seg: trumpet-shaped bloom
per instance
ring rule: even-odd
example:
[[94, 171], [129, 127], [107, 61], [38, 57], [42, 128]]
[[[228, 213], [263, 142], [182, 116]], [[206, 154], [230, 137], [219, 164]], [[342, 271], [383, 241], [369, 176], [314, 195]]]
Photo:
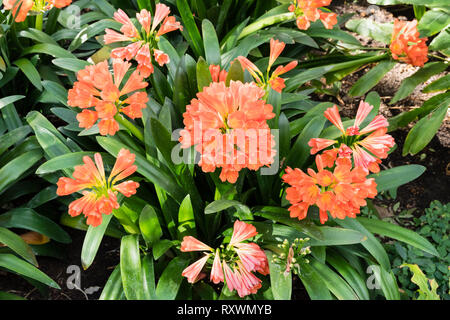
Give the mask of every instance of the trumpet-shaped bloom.
[[325, 160], [333, 162], [333, 157], [346, 158], [352, 158], [355, 166], [361, 166], [364, 170], [376, 173], [380, 171], [379, 167], [380, 159], [386, 159], [389, 151], [395, 144], [394, 139], [387, 132], [388, 122], [386, 118], [381, 115], [375, 116], [371, 122], [362, 128], [361, 126], [374, 107], [361, 100], [355, 120], [353, 125], [345, 129], [337, 106], [327, 109], [324, 114], [331, 123], [338, 128], [341, 133], [341, 137], [335, 140], [319, 138], [314, 138], [309, 141], [309, 145], [311, 148], [311, 154], [314, 154], [333, 145], [333, 149], [324, 152]]
[[300, 30], [307, 30], [310, 26], [311, 22], [319, 20], [321, 21], [326, 29], [332, 29], [337, 23], [337, 15], [334, 13], [324, 12], [318, 8], [328, 6], [331, 4], [331, 0], [294, 0], [292, 4], [289, 7], [289, 11], [295, 13], [297, 26]]
[[426, 44], [427, 38], [420, 38], [420, 34], [417, 28], [417, 20], [405, 22], [406, 21], [400, 21], [396, 19], [394, 22], [394, 26], [391, 40], [390, 49], [394, 59], [416, 66], [424, 67], [424, 63], [428, 61], [428, 48]]
[[135, 155], [130, 153], [129, 150], [121, 149], [117, 157], [117, 159], [110, 176], [106, 179], [102, 157], [98, 152], [94, 156], [94, 161], [88, 156], [83, 157], [84, 164], [74, 168], [73, 178], [61, 177], [57, 183], [57, 196], [64, 196], [81, 191], [84, 196], [72, 202], [69, 206], [69, 214], [74, 217], [83, 213], [87, 218], [87, 224], [95, 227], [101, 224], [102, 220], [102, 214], [110, 215], [114, 209], [118, 209], [120, 206], [117, 199], [118, 192], [122, 193], [125, 197], [129, 197], [135, 194], [138, 187], [139, 183], [129, 180], [118, 184], [116, 183], [130, 176], [137, 170], [137, 166], [133, 164], [135, 159]]
[[[133, 59], [137, 61], [138, 65], [138, 69], [145, 78], [149, 77], [154, 71], [153, 62], [155, 62], [162, 66], [170, 62], [169, 56], [162, 51], [157, 49], [157, 44], [161, 36], [165, 34], [178, 29], [182, 30], [181, 24], [175, 20], [175, 17], [169, 16], [170, 10], [168, 6], [158, 3], [156, 6], [155, 15], [152, 20], [151, 13], [145, 9], [141, 10], [136, 16], [140, 26], [139, 31], [124, 11], [120, 9], [114, 14], [114, 19], [122, 24], [121, 33], [110, 29], [106, 29], [106, 34], [104, 38], [106, 44], [118, 42], [129, 42], [127, 46], [113, 49], [111, 53], [111, 58], [124, 59], [129, 61]], [[160, 26], [159, 30], [156, 29]]]
[[201, 156], [199, 164], [204, 172], [212, 172], [221, 167], [220, 180], [235, 183], [241, 169], [246, 168], [253, 170], [257, 170], [262, 167], [273, 163], [276, 152], [274, 148], [275, 142], [266, 120], [273, 118], [272, 106], [265, 103], [262, 99], [266, 92], [252, 83], [244, 84], [240, 82], [231, 81], [228, 88], [224, 82], [215, 82], [201, 92], [197, 94], [197, 99], [193, 99], [183, 115], [185, 128], [181, 133], [180, 141], [183, 149], [194, 145]]
[[209, 68], [213, 82], [225, 82], [228, 75], [228, 72], [225, 70], [221, 70], [220, 66], [216, 65], [210, 65]]
[[336, 159], [334, 169], [329, 170], [323, 160], [321, 155], [317, 155], [316, 158], [317, 173], [312, 169], [308, 169], [307, 173], [297, 168], [296, 169], [286, 168], [286, 174], [282, 177], [284, 182], [290, 185], [286, 190], [286, 198], [292, 205], [289, 209], [291, 217], [295, 217], [301, 220], [306, 218], [309, 207], [314, 205], [319, 208], [320, 223], [324, 224], [328, 219], [327, 211], [333, 218], [344, 219], [347, 217], [355, 218], [360, 212], [360, 207], [366, 205], [366, 198], [374, 198], [377, 193], [375, 180], [373, 178], [367, 179], [367, 172], [360, 167], [352, 168], [351, 160], [347, 158], [340, 158]]
[[77, 77], [78, 81], [74, 83], [74, 87], [68, 93], [68, 106], [83, 108], [82, 112], [77, 115], [77, 119], [81, 128], [89, 129], [100, 119], [98, 125], [101, 135], [114, 135], [119, 129], [119, 125], [115, 119], [115, 117], [122, 113], [133, 119], [142, 117], [142, 109], [146, 108], [146, 104], [148, 100], [147, 93], [142, 91], [135, 92], [144, 88], [149, 84], [144, 82], [144, 78], [137, 70], [132, 73], [125, 84], [121, 86], [125, 75], [131, 66], [130, 63], [115, 59], [113, 63], [114, 75], [110, 73], [107, 61], [106, 60], [98, 64], [89, 66], [78, 72]]
[[73, 0], [47, 0], [43, 1], [23, 0], [4, 0], [3, 3], [5, 10], [11, 10], [16, 22], [24, 22], [27, 16], [30, 11], [42, 13], [44, 11], [48, 11], [54, 7], [58, 8], [62, 8], [70, 5]]
[[213, 258], [210, 275], [210, 279], [213, 283], [217, 284], [224, 281], [230, 291], [236, 290], [240, 297], [255, 294], [261, 286], [261, 280], [256, 277], [252, 272], [256, 271], [264, 275], [269, 274], [268, 260], [263, 250], [257, 244], [243, 242], [257, 235], [256, 228], [252, 225], [236, 220], [234, 226], [232, 238], [228, 246], [223, 249], [213, 249], [196, 239], [190, 236], [184, 237], [181, 247], [181, 252], [200, 251], [206, 251], [204, 256], [186, 268], [181, 274], [187, 278], [189, 283], [194, 283], [199, 280], [202, 270], [211, 258]]
[[[274, 90], [281, 93], [285, 87], [285, 80], [282, 78], [280, 76], [290, 71], [296, 67], [298, 63], [297, 61], [293, 61], [285, 66], [281, 66], [277, 67], [273, 73], [269, 76], [265, 77], [256, 65], [255, 65], [248, 59], [242, 56], [239, 56], [238, 59], [242, 66], [244, 70], [247, 70], [252, 76], [255, 80], [258, 86], [259, 86], [265, 90], [267, 90], [269, 86]], [[267, 74], [268, 76], [273, 65], [278, 58], [281, 54], [285, 47], [285, 43], [279, 41], [274, 39], [270, 39], [270, 51], [269, 62], [267, 70]]]

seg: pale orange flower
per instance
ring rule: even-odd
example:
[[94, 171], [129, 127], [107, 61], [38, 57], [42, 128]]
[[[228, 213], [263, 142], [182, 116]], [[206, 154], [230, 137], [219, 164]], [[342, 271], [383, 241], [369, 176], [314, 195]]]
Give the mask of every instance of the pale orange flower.
[[[147, 93], [142, 91], [134, 92], [144, 88], [148, 85], [144, 80], [143, 76], [137, 70], [132, 73], [125, 84], [120, 88], [125, 75], [131, 66], [130, 63], [119, 60], [113, 60], [113, 66], [114, 76], [110, 73], [107, 61], [106, 60], [98, 64], [88, 66], [84, 69], [79, 71], [77, 75], [77, 82], [74, 83], [74, 87], [68, 91], [68, 105], [74, 107], [78, 107], [84, 110], [76, 116], [81, 128], [89, 129], [100, 119], [98, 125], [101, 135], [114, 135], [119, 129], [119, 125], [114, 118], [121, 112], [132, 119], [143, 117], [142, 109], [146, 108], [146, 104], [148, 100]], [[133, 92], [132, 96], [127, 96]]]
[[[153, 60], [161, 66], [170, 62], [169, 56], [162, 51], [157, 49], [155, 45], [159, 41], [159, 37], [167, 33], [178, 29], [182, 30], [181, 24], [175, 20], [174, 16], [168, 16], [170, 12], [170, 8], [164, 4], [158, 3], [156, 6], [155, 15], [152, 22], [151, 13], [145, 9], [141, 10], [136, 16], [142, 30], [142, 34], [140, 34], [130, 18], [120, 8], [114, 15], [115, 20], [122, 24], [121, 30], [122, 34], [110, 29], [105, 30], [106, 34], [104, 40], [106, 44], [117, 42], [131, 42], [126, 46], [113, 49], [111, 53], [111, 58], [124, 59], [128, 61], [135, 59], [138, 63], [138, 69], [145, 78], [149, 77], [154, 71]], [[156, 31], [160, 24], [160, 29]]]
[[323, 161], [321, 155], [317, 155], [316, 158], [317, 173], [312, 169], [308, 169], [307, 174], [297, 168], [295, 169], [287, 168], [286, 173], [282, 178], [284, 182], [290, 185], [286, 190], [286, 198], [292, 205], [289, 209], [291, 217], [301, 220], [307, 217], [309, 207], [314, 205], [318, 207], [320, 220], [323, 225], [328, 219], [327, 211], [333, 218], [344, 219], [347, 217], [355, 218], [360, 212], [360, 207], [366, 205], [366, 198], [374, 198], [377, 193], [375, 180], [373, 178], [367, 179], [367, 172], [360, 167], [353, 168], [350, 159], [346, 158], [342, 158], [336, 159], [333, 171], [329, 170]]
[[5, 10], [12, 10], [12, 13], [15, 18], [15, 22], [24, 22], [27, 16], [30, 11], [37, 12], [41, 13], [43, 10], [47, 11], [54, 7], [61, 8], [71, 5], [72, 0], [47, 0], [38, 2], [31, 0], [4, 0], [3, 3]]
[[[242, 66], [244, 70], [247, 70], [252, 76], [258, 85], [265, 90], [267, 90], [269, 86], [274, 90], [281, 93], [285, 86], [285, 80], [279, 76], [290, 71], [296, 67], [298, 63], [297, 61], [291, 61], [288, 65], [284, 66], [279, 66], [267, 79], [255, 64], [254, 64], [248, 59], [240, 55], [237, 59], [238, 59]], [[278, 58], [281, 54], [285, 47], [285, 43], [279, 41], [271, 38], [270, 43], [270, 53], [268, 66], [267, 71], [268, 75], [273, 65]]]
[[[374, 107], [361, 100], [353, 126], [351, 126], [345, 129], [340, 116], [337, 105], [327, 109], [324, 113], [325, 117], [334, 125], [337, 127], [342, 134], [337, 140], [318, 138], [311, 139], [308, 144], [311, 148], [311, 154], [315, 154], [318, 152], [331, 146], [335, 146], [333, 153], [334, 157], [345, 158], [353, 158], [354, 166], [361, 166], [364, 170], [376, 173], [380, 171], [379, 167], [380, 159], [386, 159], [389, 151], [395, 144], [394, 139], [387, 132], [388, 122], [386, 118], [381, 115], [377, 115], [366, 127], [360, 128], [363, 122]], [[333, 160], [328, 152], [328, 163]]]
[[139, 183], [132, 181], [126, 181], [116, 185], [117, 182], [126, 178], [131, 175], [137, 170], [137, 166], [133, 164], [136, 156], [125, 149], [121, 149], [119, 153], [114, 167], [108, 179], [106, 179], [102, 157], [98, 152], [94, 156], [95, 163], [89, 156], [83, 157], [84, 165], [76, 166], [73, 174], [73, 178], [61, 177], [57, 183], [58, 188], [56, 192], [58, 196], [66, 196], [76, 192], [82, 191], [83, 197], [72, 202], [69, 206], [69, 214], [74, 217], [83, 213], [87, 218], [87, 224], [95, 227], [101, 224], [102, 220], [102, 214], [110, 215], [114, 209], [118, 209], [120, 206], [117, 200], [117, 192], [121, 192], [124, 196], [129, 197], [135, 194], [138, 187]]
[[332, 29], [337, 23], [337, 15], [334, 13], [324, 12], [318, 8], [328, 6], [331, 4], [331, 0], [294, 0], [292, 4], [288, 8], [289, 11], [295, 13], [297, 27], [301, 30], [306, 30], [310, 28], [310, 23], [320, 19], [326, 29]]
[[180, 141], [183, 149], [195, 145], [201, 157], [199, 164], [204, 172], [212, 172], [221, 167], [220, 180], [235, 183], [241, 169], [246, 168], [253, 170], [257, 170], [263, 166], [268, 166], [273, 163], [276, 152], [274, 151], [275, 142], [268, 125], [267, 121], [275, 116], [272, 111], [273, 107], [261, 99], [265, 94], [264, 90], [251, 83], [244, 84], [240, 82], [231, 81], [228, 88], [224, 82], [215, 82], [201, 92], [197, 94], [197, 99], [193, 99], [183, 115], [185, 128], [181, 133]]
[[214, 257], [211, 268], [210, 280], [216, 284], [226, 281], [226, 285], [230, 291], [236, 290], [240, 297], [256, 293], [261, 286], [261, 280], [256, 277], [252, 272], [258, 272], [264, 275], [269, 274], [269, 269], [267, 257], [262, 249], [255, 243], [247, 243], [243, 242], [257, 235], [256, 228], [250, 224], [236, 220], [234, 224], [232, 239], [226, 248], [215, 250], [196, 239], [190, 236], [184, 237], [181, 247], [181, 252], [200, 251], [213, 252], [207, 253], [200, 259], [189, 266], [182, 272], [182, 276], [186, 277], [189, 283], [195, 283], [202, 274], [201, 272], [211, 257]]
[[210, 65], [209, 68], [213, 82], [225, 82], [228, 75], [228, 72], [225, 70], [221, 70], [220, 66], [216, 65]]
[[426, 44], [427, 38], [420, 38], [420, 34], [417, 28], [417, 20], [409, 21], [406, 22], [395, 19], [394, 24], [390, 47], [391, 52], [394, 59], [416, 66], [423, 67], [428, 60], [428, 48]]

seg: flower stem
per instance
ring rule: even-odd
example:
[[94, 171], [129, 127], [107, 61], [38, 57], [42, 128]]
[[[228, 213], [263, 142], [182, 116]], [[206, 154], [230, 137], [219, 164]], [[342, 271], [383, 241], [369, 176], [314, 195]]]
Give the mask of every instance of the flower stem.
[[142, 130], [137, 127], [132, 123], [126, 119], [122, 116], [118, 114], [114, 117], [116, 121], [127, 129], [139, 140], [144, 143], [145, 141], [144, 136]]
[[41, 13], [37, 15], [36, 18], [35, 28], [38, 30], [42, 31], [43, 29], [43, 13]]
[[284, 22], [290, 20], [295, 19], [295, 14], [292, 12], [288, 12], [281, 14], [267, 17], [259, 20], [249, 25], [245, 28], [242, 31], [238, 38], [238, 40], [239, 40], [265, 27], [273, 25], [277, 23]]

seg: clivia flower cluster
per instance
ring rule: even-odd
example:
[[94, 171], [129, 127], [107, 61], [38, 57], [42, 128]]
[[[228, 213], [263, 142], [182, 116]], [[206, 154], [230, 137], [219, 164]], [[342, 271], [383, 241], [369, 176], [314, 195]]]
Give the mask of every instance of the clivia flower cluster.
[[286, 190], [286, 198], [292, 205], [289, 209], [291, 218], [297, 217], [300, 221], [306, 217], [310, 206], [316, 205], [319, 209], [320, 222], [324, 224], [328, 219], [327, 211], [333, 218], [344, 219], [347, 217], [355, 218], [356, 214], [360, 213], [360, 207], [367, 205], [365, 198], [373, 198], [377, 195], [376, 183], [373, 178], [366, 179], [368, 174], [362, 167], [352, 168], [351, 160], [347, 158], [324, 159], [321, 155], [317, 155], [316, 160], [317, 172], [310, 168], [305, 172], [297, 168], [295, 169], [287, 168], [286, 173], [282, 178], [284, 182], [290, 185]]
[[117, 198], [118, 191], [126, 197], [130, 197], [136, 193], [139, 183], [130, 180], [117, 184], [116, 183], [130, 176], [137, 170], [137, 166], [133, 164], [136, 156], [125, 149], [121, 149], [118, 154], [116, 162], [107, 180], [101, 155], [97, 152], [94, 156], [95, 163], [91, 158], [87, 156], [83, 157], [84, 164], [74, 168], [73, 178], [61, 177], [57, 183], [57, 196], [65, 196], [82, 190], [83, 197], [72, 202], [69, 206], [69, 214], [73, 217], [80, 215], [82, 212], [87, 218], [87, 224], [95, 227], [101, 224], [102, 220], [102, 214], [110, 215], [114, 209], [120, 208]]
[[282, 75], [290, 71], [296, 67], [298, 63], [297, 61], [291, 61], [288, 65], [284, 66], [280, 66], [276, 68], [274, 72], [269, 76], [270, 70], [273, 65], [278, 58], [281, 54], [285, 47], [285, 43], [279, 41], [271, 38], [270, 43], [270, 52], [268, 68], [265, 77], [263, 74], [256, 65], [255, 65], [248, 59], [242, 56], [239, 56], [238, 59], [241, 64], [243, 69], [248, 71], [256, 81], [257, 85], [267, 91], [269, 86], [274, 90], [281, 93], [285, 86], [285, 80], [279, 77]]
[[399, 21], [397, 18], [394, 22], [393, 32], [391, 40], [390, 48], [393, 58], [411, 65], [423, 67], [428, 60], [428, 48], [426, 44], [427, 38], [419, 38], [420, 34], [417, 28], [417, 20], [409, 21]]
[[[74, 83], [74, 87], [68, 93], [68, 105], [74, 107], [78, 107], [84, 110], [76, 116], [81, 128], [89, 129], [100, 119], [98, 125], [101, 135], [114, 135], [119, 129], [119, 125], [115, 118], [120, 112], [133, 119], [142, 117], [142, 109], [146, 108], [148, 97], [145, 91], [134, 92], [144, 88], [148, 85], [138, 70], [135, 70], [129, 77], [127, 82], [122, 86], [120, 86], [126, 74], [131, 67], [131, 63], [117, 59], [113, 61], [113, 68], [114, 74], [110, 74], [108, 63], [106, 60], [95, 65], [91, 65], [82, 70], [77, 73], [77, 82]], [[132, 96], [127, 96], [132, 92]]]
[[[239, 81], [231, 81], [228, 88], [223, 80], [222, 82], [214, 82], [197, 95], [197, 99], [193, 99], [183, 115], [185, 128], [180, 132], [182, 148], [188, 148], [194, 145], [201, 156], [199, 164], [204, 172], [213, 172], [218, 168], [222, 168], [220, 180], [235, 183], [239, 175], [239, 171], [245, 168], [252, 170], [257, 170], [263, 166], [268, 166], [273, 163], [276, 154], [274, 138], [266, 121], [276, 116], [272, 111], [273, 107], [262, 100], [266, 92], [253, 83], [243, 83]], [[214, 78], [220, 79], [220, 75]]]
[[[138, 63], [138, 69], [145, 79], [155, 71], [152, 63], [153, 59], [161, 66], [170, 62], [169, 56], [162, 51], [157, 49], [157, 44], [159, 41], [159, 37], [165, 34], [178, 29], [182, 30], [182, 26], [173, 16], [169, 16], [170, 8], [163, 4], [157, 3], [155, 13], [152, 21], [151, 13], [145, 9], [135, 15], [140, 23], [140, 30], [138, 30], [131, 20], [123, 10], [119, 9], [114, 15], [115, 20], [122, 24], [121, 33], [107, 28], [104, 40], [106, 44], [118, 42], [130, 42], [127, 46], [113, 49], [110, 56], [115, 59], [124, 59], [128, 61], [135, 59]], [[156, 30], [160, 24], [159, 30]]]
[[54, 7], [58, 8], [62, 8], [68, 6], [72, 3], [72, 0], [4, 0], [3, 3], [5, 10], [12, 10], [12, 12], [16, 22], [24, 22], [27, 16], [30, 11], [39, 12], [47, 11]]
[[269, 269], [267, 257], [263, 250], [255, 243], [243, 242], [259, 234], [254, 226], [238, 220], [235, 220], [233, 232], [230, 242], [226, 247], [222, 247], [215, 250], [191, 236], [184, 237], [181, 247], [181, 252], [205, 251], [204, 256], [196, 262], [186, 268], [181, 274], [187, 278], [189, 283], [194, 283], [207, 276], [202, 271], [209, 260], [213, 260], [210, 273], [210, 281], [216, 284], [224, 281], [230, 291], [236, 290], [238, 294], [241, 298], [248, 295], [256, 293], [261, 286], [261, 280], [252, 273], [257, 271], [263, 275], [269, 274]]
[[330, 5], [332, 0], [294, 0], [292, 4], [289, 7], [289, 11], [294, 13], [297, 18], [296, 22], [299, 29], [302, 30], [307, 30], [310, 26], [310, 22], [313, 22], [317, 20], [321, 20], [326, 29], [333, 29], [333, 27], [337, 22], [337, 17], [336, 13], [324, 12], [318, 8], [324, 7]]
[[353, 126], [351, 126], [345, 129], [339, 114], [338, 106], [327, 109], [324, 114], [329, 121], [338, 128], [342, 135], [336, 140], [317, 138], [311, 139], [308, 144], [311, 148], [311, 154], [314, 154], [333, 145], [332, 149], [324, 151], [322, 156], [327, 164], [332, 163], [336, 157], [353, 159], [354, 166], [363, 168], [366, 172], [370, 171], [376, 173], [380, 171], [379, 165], [382, 159], [387, 158], [389, 150], [395, 145], [394, 138], [387, 133], [388, 121], [383, 115], [377, 115], [365, 128], [359, 128], [374, 107], [365, 102], [361, 100]]

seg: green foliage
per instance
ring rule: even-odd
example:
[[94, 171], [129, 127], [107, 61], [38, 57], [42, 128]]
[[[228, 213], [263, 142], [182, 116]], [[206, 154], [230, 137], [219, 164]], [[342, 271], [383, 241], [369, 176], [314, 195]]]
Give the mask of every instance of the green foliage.
[[[187, 236], [193, 236], [215, 247], [223, 237], [228, 242], [235, 219], [247, 221], [257, 228], [258, 236], [253, 240], [266, 250], [270, 263], [270, 275], [262, 278], [262, 289], [250, 299], [290, 299], [292, 292], [292, 281], [297, 275], [312, 299], [399, 299], [398, 285], [388, 255], [376, 235], [392, 238], [436, 257], [436, 250], [430, 242], [412, 231], [371, 219], [330, 220], [325, 226], [319, 223], [317, 208], [311, 208], [306, 220], [291, 219], [281, 177], [287, 165], [305, 170], [314, 166], [308, 143], [311, 138], [338, 138], [339, 132], [329, 125], [322, 113], [334, 103], [315, 101], [317, 94], [337, 95], [344, 77], [364, 67], [375, 66], [350, 89], [350, 95], [363, 96], [374, 108], [366, 121], [372, 120], [378, 112], [381, 100], [377, 93], [370, 91], [396, 63], [385, 50], [366, 52], [360, 42], [340, 26], [389, 43], [392, 25], [350, 20], [348, 16], [339, 17], [339, 24], [329, 31], [318, 21], [305, 31], [297, 30], [294, 14], [288, 11], [288, 1], [240, 1], [224, 0], [196, 1], [178, 0], [164, 1], [183, 26], [183, 32], [161, 35], [157, 46], [169, 56], [171, 62], [163, 66], [154, 63], [154, 73], [149, 77], [147, 91], [149, 100], [141, 118], [116, 116], [121, 128], [115, 136], [99, 136], [98, 124], [87, 130], [80, 127], [77, 118], [80, 110], [68, 106], [67, 95], [77, 78], [77, 72], [89, 65], [109, 59], [111, 51], [120, 44], [104, 44], [104, 29], [120, 30], [121, 25], [112, 18], [119, 5], [131, 17], [144, 8], [154, 13], [157, 1], [143, 0], [133, 1], [79, 0], [69, 8], [53, 9], [45, 15], [29, 16], [22, 24], [14, 23], [11, 12], [0, 15], [0, 91], [0, 237], [0, 242], [8, 247], [0, 249], [0, 267], [53, 287], [59, 287], [37, 268], [39, 251], [30, 246], [13, 230], [17, 228], [35, 232], [66, 245], [71, 239], [58, 224], [86, 231], [80, 262], [86, 270], [95, 262], [100, 244], [106, 236], [121, 238], [120, 261], [111, 274], [101, 294], [101, 300], [136, 299], [233, 299], [238, 297], [225, 287], [217, 290], [202, 280], [193, 285], [187, 283], [181, 273], [199, 254], [180, 252], [180, 242]], [[244, 169], [236, 184], [222, 183], [217, 172], [202, 173], [193, 163], [173, 162], [173, 152], [178, 143], [172, 132], [183, 127], [183, 114], [193, 98], [213, 81], [208, 67], [213, 64], [228, 72], [225, 84], [235, 81], [248, 82], [252, 80], [237, 58], [244, 55], [265, 71], [269, 61], [269, 42], [273, 38], [285, 42], [287, 46], [274, 67], [296, 60], [302, 63], [284, 76], [286, 87], [281, 94], [269, 89], [264, 99], [273, 106], [275, 117], [268, 123], [272, 129], [280, 129], [280, 165], [270, 177]], [[83, 216], [69, 217], [67, 207], [79, 194], [57, 197], [55, 184], [61, 176], [71, 177], [75, 166], [83, 164], [83, 157], [100, 153], [109, 173], [121, 148], [129, 149], [136, 157], [137, 172], [132, 177], [141, 184], [135, 196], [119, 200], [121, 205], [97, 227], [87, 226]], [[404, 153], [417, 153], [427, 145], [436, 132], [448, 106], [448, 94], [442, 93], [419, 108], [390, 120], [392, 131], [417, 119], [421, 119], [411, 131], [404, 146]], [[434, 38], [430, 45], [445, 54], [448, 50], [445, 9], [438, 0], [431, 5], [415, 0], [407, 0], [415, 5], [416, 13], [421, 19], [422, 31]], [[394, 189], [419, 177], [425, 170], [419, 165], [409, 165], [382, 171], [374, 176], [379, 192]], [[447, 68], [446, 64], [433, 61], [404, 81], [392, 102], [406, 98], [420, 84]], [[291, 260], [294, 272], [286, 271], [287, 264], [274, 263], [280, 256], [279, 245], [299, 238], [309, 238], [307, 251], [296, 252], [298, 260]], [[366, 270], [370, 265], [380, 284], [381, 290], [368, 290]], [[448, 90], [447, 78], [443, 77], [430, 84], [424, 91], [436, 92]], [[438, 253], [442, 256], [442, 244], [435, 237]], [[0, 291], [0, 299], [13, 297]], [[49, 255], [60, 255], [49, 248]]]
[[[394, 267], [393, 271], [398, 278], [401, 287], [410, 298], [417, 298], [416, 291], [417, 287], [411, 279], [411, 274], [407, 268], [398, 268], [405, 263], [417, 265], [423, 272], [426, 278], [435, 280], [438, 286], [437, 292], [442, 299], [450, 300], [449, 284], [448, 280], [450, 276], [450, 241], [449, 237], [450, 231], [450, 204], [442, 204], [438, 201], [433, 201], [430, 205], [420, 217], [413, 220], [416, 232], [425, 238], [436, 247], [439, 256], [433, 256], [419, 248], [406, 244], [402, 244], [397, 242], [387, 245], [387, 248]], [[425, 290], [421, 287], [421, 291]]]

